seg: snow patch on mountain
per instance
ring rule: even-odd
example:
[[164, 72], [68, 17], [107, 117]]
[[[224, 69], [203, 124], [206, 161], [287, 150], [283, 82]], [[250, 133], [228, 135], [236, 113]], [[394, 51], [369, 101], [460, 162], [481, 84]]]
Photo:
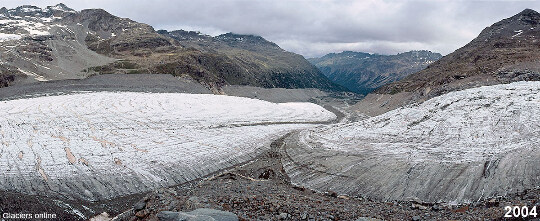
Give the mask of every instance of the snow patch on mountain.
[[15, 9], [10, 9], [5, 13], [0, 15], [1, 20], [0, 21], [0, 42], [14, 40], [18, 40], [25, 36], [31, 36], [50, 35], [49, 29], [58, 25], [52, 23], [55, 21], [62, 18], [61, 16], [56, 16], [54, 12], [67, 13], [75, 13], [77, 12], [61, 4], [54, 6], [49, 6], [46, 8], [41, 8], [33, 6], [22, 6]]
[[13, 40], [17, 40], [21, 38], [21, 35], [14, 34], [10, 34], [0, 33], [0, 42]]

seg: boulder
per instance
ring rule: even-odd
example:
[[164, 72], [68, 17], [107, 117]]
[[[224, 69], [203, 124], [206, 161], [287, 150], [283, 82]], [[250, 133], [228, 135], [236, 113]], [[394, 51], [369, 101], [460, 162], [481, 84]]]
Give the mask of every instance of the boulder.
[[190, 212], [179, 212], [163, 211], [157, 214], [158, 219], [161, 221], [238, 221], [238, 216], [230, 212], [222, 211], [213, 209], [201, 208]]
[[356, 221], [380, 221], [382, 220], [374, 218], [366, 217], [360, 217], [355, 220]]

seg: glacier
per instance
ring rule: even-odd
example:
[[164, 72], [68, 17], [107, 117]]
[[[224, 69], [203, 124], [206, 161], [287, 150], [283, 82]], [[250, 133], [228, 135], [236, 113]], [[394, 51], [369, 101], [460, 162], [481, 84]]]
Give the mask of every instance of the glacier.
[[197, 179], [217, 171], [249, 160], [268, 149], [272, 140], [294, 130], [309, 128], [336, 118], [334, 114], [315, 104], [309, 103], [274, 103], [253, 99], [219, 95], [197, 94], [120, 92], [91, 92], [4, 101], [0, 102], [0, 189], [31, 194], [56, 194], [88, 200], [99, 200], [140, 193]]
[[540, 182], [540, 82], [516, 82], [516, 83], [488, 86], [453, 92], [433, 98], [420, 104], [415, 104], [357, 122], [324, 126], [302, 131], [289, 139], [286, 154], [291, 157], [284, 165], [292, 181], [297, 184], [321, 191], [334, 191], [339, 193], [383, 200], [417, 200], [431, 202], [445, 202], [458, 203], [473, 202], [480, 199], [499, 196], [538, 187]]

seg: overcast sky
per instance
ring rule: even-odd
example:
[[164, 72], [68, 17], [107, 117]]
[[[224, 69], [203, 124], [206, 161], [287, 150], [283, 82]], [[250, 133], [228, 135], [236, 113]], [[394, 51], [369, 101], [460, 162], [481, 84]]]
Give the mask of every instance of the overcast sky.
[[[102, 8], [117, 16], [130, 18], [136, 21], [149, 24], [158, 29], [174, 30], [179, 29], [200, 31], [206, 34], [215, 35], [230, 32], [245, 34], [256, 34], [276, 43], [285, 49], [309, 57], [321, 56], [327, 53], [348, 50], [384, 54], [394, 54], [411, 50], [428, 50], [448, 54], [467, 43], [479, 34], [482, 29], [500, 20], [518, 13], [526, 8], [540, 10], [540, 1], [480, 1], [394, 0], [256, 0], [127, 0], [120, 1], [110, 0], [63, 0], [66, 5], [77, 10], [89, 8]], [[59, 1], [41, 0], [37, 1], [23, 0], [0, 0], [2, 6], [10, 8], [25, 4], [40, 6], [55, 5]]]

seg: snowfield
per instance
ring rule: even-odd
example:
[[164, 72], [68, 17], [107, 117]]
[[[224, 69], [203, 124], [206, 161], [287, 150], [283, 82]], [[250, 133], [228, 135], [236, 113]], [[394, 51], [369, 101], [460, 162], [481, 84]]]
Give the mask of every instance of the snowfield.
[[[352, 195], [362, 195], [378, 199], [391, 200], [419, 199], [424, 201], [469, 202], [485, 197], [495, 196], [540, 186], [540, 82], [518, 82], [510, 84], [483, 87], [454, 92], [431, 99], [419, 105], [399, 109], [355, 123], [328, 126], [302, 131], [287, 150], [292, 159], [285, 167], [294, 182], [323, 191], [331, 190]], [[309, 165], [310, 169], [299, 167]]]
[[21, 36], [16, 34], [10, 34], [0, 33], [0, 42], [6, 41], [17, 40], [21, 38]]
[[332, 120], [337, 116], [317, 105], [309, 103], [272, 103], [253, 99], [215, 95], [119, 92], [96, 92], [15, 100], [0, 102], [0, 189], [33, 194], [43, 192], [69, 195], [91, 200], [105, 199], [147, 191], [160, 187], [169, 186], [202, 177], [216, 171], [250, 159], [268, 148], [272, 140], [293, 130], [314, 127], [317, 122]]
[[[30, 36], [49, 35], [50, 26], [47, 22], [39, 20], [33, 20], [11, 19], [4, 19], [0, 21], [1, 26], [2, 24], [2, 28], [0, 28], [0, 41], [17, 40], [24, 36]], [[11, 32], [16, 32], [14, 33], [3, 33], [6, 31]]]

